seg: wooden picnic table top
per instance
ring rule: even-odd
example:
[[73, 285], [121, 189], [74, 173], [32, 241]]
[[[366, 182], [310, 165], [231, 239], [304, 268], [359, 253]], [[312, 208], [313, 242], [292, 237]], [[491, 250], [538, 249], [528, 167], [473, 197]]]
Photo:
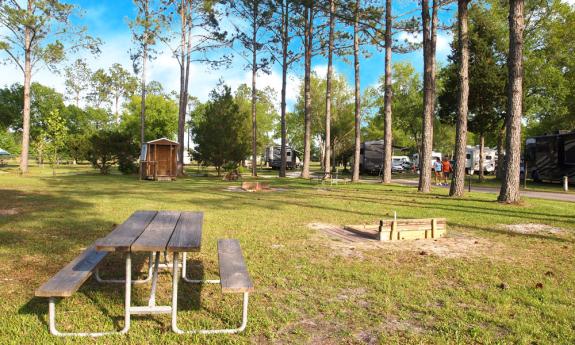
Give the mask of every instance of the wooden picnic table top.
[[96, 242], [97, 251], [142, 252], [158, 251], [181, 252], [199, 251], [201, 244], [201, 239], [203, 216], [203, 212], [159, 211], [136, 211], [123, 223], [118, 226], [105, 237]]

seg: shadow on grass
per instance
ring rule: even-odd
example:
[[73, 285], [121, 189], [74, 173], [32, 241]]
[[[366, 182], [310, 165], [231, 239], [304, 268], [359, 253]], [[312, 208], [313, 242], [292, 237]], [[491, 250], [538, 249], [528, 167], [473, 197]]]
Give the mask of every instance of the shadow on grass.
[[508, 231], [495, 227], [488, 227], [472, 225], [465, 224], [459, 223], [451, 223], [450, 225], [463, 228], [482, 231], [504, 235], [512, 237], [525, 238], [531, 238], [535, 239], [548, 240], [563, 243], [575, 243], [575, 240], [567, 238], [555, 236], [539, 233], [523, 233]]
[[[122, 306], [122, 314], [118, 315], [111, 312], [110, 304], [123, 306], [125, 297], [125, 283], [98, 283], [94, 277], [82, 286], [76, 293], [82, 294], [107, 318], [113, 321], [115, 329], [123, 328], [124, 316], [124, 309]], [[193, 284], [187, 283], [180, 279], [178, 289], [178, 311], [185, 311], [199, 310], [201, 306], [201, 298], [202, 284]], [[43, 297], [33, 297], [18, 309], [18, 314], [34, 315], [44, 326], [48, 328], [48, 299]], [[101, 270], [105, 272], [105, 278], [102, 274], [102, 279], [125, 279], [125, 270], [120, 267], [125, 267], [124, 256], [117, 255], [102, 264]], [[204, 280], [204, 267], [202, 262], [198, 260], [188, 260], [188, 278]], [[133, 255], [133, 279], [143, 279], [142, 267], [146, 266], [148, 255]], [[143, 302], [143, 306], [148, 304], [138, 296], [144, 291], [136, 291], [135, 285], [139, 287], [145, 286], [151, 293], [151, 281], [143, 284], [132, 285], [132, 296], [131, 305], [136, 306]], [[165, 326], [164, 322], [160, 321], [152, 315], [131, 315], [132, 320], [144, 319], [151, 320], [160, 326]], [[169, 282], [171, 283], [171, 271], [159, 269], [158, 276], [166, 274], [170, 276]], [[78, 313], [80, 318], [89, 319], [89, 314]]]

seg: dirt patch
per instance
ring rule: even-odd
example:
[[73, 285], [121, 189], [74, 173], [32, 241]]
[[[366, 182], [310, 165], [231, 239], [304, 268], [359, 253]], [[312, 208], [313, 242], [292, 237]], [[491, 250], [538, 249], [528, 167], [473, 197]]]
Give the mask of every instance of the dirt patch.
[[383, 325], [383, 328], [390, 333], [403, 332], [413, 333], [420, 334], [424, 332], [425, 328], [420, 324], [414, 320], [401, 320], [394, 317], [387, 317]]
[[394, 316], [386, 316], [381, 324], [375, 328], [366, 329], [354, 334], [354, 337], [361, 342], [365, 344], [380, 344], [379, 337], [383, 334], [397, 335], [398, 333], [403, 334], [422, 334], [426, 332], [426, 328], [418, 320], [411, 320], [399, 319]]
[[544, 224], [528, 223], [523, 224], [498, 225], [502, 228], [510, 232], [522, 234], [558, 234], [562, 232], [562, 229]]
[[12, 209], [0, 209], [0, 216], [2, 216], [15, 215], [19, 213], [19, 210], [14, 208], [10, 208]]
[[[484, 256], [488, 255], [491, 256], [500, 249], [500, 245], [486, 239], [475, 237], [460, 233], [452, 235], [448, 233], [447, 237], [443, 237], [438, 239], [418, 240], [404, 240], [389, 242], [383, 242], [348, 231], [337, 225], [322, 223], [309, 223], [308, 227], [315, 230], [320, 234], [322, 242], [334, 249], [334, 255], [359, 258], [363, 258], [366, 250], [375, 250], [408, 251], [416, 253], [423, 256], [428, 255], [450, 258]], [[325, 241], [325, 237], [328, 237], [329, 241]]]
[[350, 289], [342, 289], [338, 295], [336, 299], [342, 301], [347, 300], [355, 300], [362, 297], [367, 293], [367, 289], [365, 288], [352, 288]]
[[[326, 320], [322, 314], [320, 316], [312, 318], [306, 318], [290, 324], [278, 332], [278, 341], [274, 342], [277, 344], [293, 344], [295, 339], [290, 339], [290, 335], [297, 335], [301, 334], [310, 336], [305, 341], [306, 344], [337, 344], [341, 343], [337, 340], [336, 335], [337, 331], [342, 329], [342, 325]], [[298, 342], [302, 342], [300, 338]]]
[[[240, 186], [228, 186], [227, 188], [223, 189], [223, 191], [228, 192], [250, 193], [252, 193], [256, 192], [256, 191], [252, 190], [245, 190]], [[283, 188], [268, 188], [270, 189], [261, 190], [257, 191], [258, 193], [281, 192], [285, 192], [289, 189]]]

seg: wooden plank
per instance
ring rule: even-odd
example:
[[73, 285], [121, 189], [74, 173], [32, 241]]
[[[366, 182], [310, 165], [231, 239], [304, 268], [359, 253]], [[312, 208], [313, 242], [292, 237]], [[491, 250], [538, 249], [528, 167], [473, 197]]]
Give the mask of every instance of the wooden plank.
[[182, 212], [178, 222], [167, 246], [167, 250], [171, 252], [179, 252], [196, 251], [200, 249], [201, 245], [203, 218], [203, 212]]
[[176, 211], [159, 211], [153, 220], [133, 243], [130, 248], [132, 252], [144, 251], [148, 252], [153, 251], [162, 251], [166, 250], [167, 245], [180, 217], [180, 212]]
[[[421, 225], [406, 225], [398, 224], [396, 228], [398, 231], [413, 230], [431, 230], [431, 223], [427, 223], [429, 224]], [[441, 224], [437, 223], [436, 225], [436, 229], [444, 229], [446, 228], [445, 224]], [[391, 227], [387, 226], [389, 227], [384, 227], [384, 229], [388, 229]]]
[[103, 239], [96, 241], [96, 249], [99, 251], [128, 251], [135, 240], [137, 239], [150, 223], [157, 213], [156, 211], [137, 211], [130, 216], [126, 221], [117, 227]]
[[[397, 219], [398, 226], [399, 225], [425, 225], [430, 226], [432, 220], [435, 219], [438, 225], [445, 225], [446, 223], [446, 219], [444, 218], [427, 218], [425, 219]], [[387, 226], [391, 226], [392, 220], [384, 220], [384, 227]]]
[[397, 221], [392, 221], [391, 223], [390, 236], [390, 240], [393, 240], [394, 238], [394, 234], [396, 233], [397, 229]]
[[[426, 238], [426, 231], [422, 230], [411, 230], [409, 231], [402, 231], [394, 235], [394, 237], [391, 241], [402, 240], [428, 239], [431, 239], [430, 234], [430, 230], [428, 230], [428, 234]], [[382, 241], [390, 241], [390, 230], [386, 231], [382, 231], [380, 235]], [[441, 230], [435, 229], [435, 239], [440, 238], [446, 235], [446, 230]]]
[[220, 278], [222, 290], [223, 293], [234, 293], [251, 292], [255, 289], [249, 275], [247, 269], [241, 250], [238, 240], [232, 239], [220, 239], [218, 242], [218, 251]]
[[68, 297], [78, 290], [81, 285], [91, 276], [92, 272], [100, 262], [108, 253], [104, 251], [97, 251], [95, 246], [91, 246], [67, 265], [49, 280], [41, 286], [35, 291], [35, 296], [40, 297]]

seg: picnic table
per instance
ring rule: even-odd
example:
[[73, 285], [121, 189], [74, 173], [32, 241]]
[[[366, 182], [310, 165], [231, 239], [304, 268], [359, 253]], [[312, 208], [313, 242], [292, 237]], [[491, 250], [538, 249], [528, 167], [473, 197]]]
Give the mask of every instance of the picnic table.
[[[137, 211], [105, 237], [99, 240], [36, 291], [36, 296], [49, 297], [49, 326], [52, 334], [63, 336], [97, 336], [129, 332], [131, 315], [156, 314], [171, 314], [173, 332], [180, 333], [233, 333], [243, 331], [247, 323], [247, 309], [249, 292], [253, 291], [253, 285], [247, 271], [238, 241], [233, 239], [218, 239], [218, 252], [220, 279], [214, 280], [203, 280], [191, 279], [186, 276], [186, 253], [199, 251], [201, 247], [203, 212], [157, 211]], [[64, 333], [57, 331], [55, 323], [55, 299], [71, 296], [95, 271], [96, 280], [101, 283], [125, 283], [124, 328], [118, 331], [83, 333]], [[177, 325], [178, 282], [180, 278], [178, 271], [182, 267], [181, 278], [188, 283], [201, 284], [221, 284], [222, 293], [243, 293], [242, 322], [240, 328], [208, 330], [181, 330]], [[172, 298], [171, 305], [156, 305], [156, 294], [159, 268], [170, 268], [168, 264], [160, 265], [160, 256], [162, 251], [167, 258], [167, 253], [172, 253]], [[109, 252], [120, 252], [124, 254], [125, 262], [125, 279], [102, 279], [99, 274], [98, 264]], [[141, 280], [132, 280], [132, 256], [136, 253], [149, 253], [149, 265], [148, 278]], [[131, 300], [132, 284], [143, 283], [151, 281], [151, 291], [147, 306], [133, 306]], [[182, 263], [179, 265], [179, 253], [183, 253]]]

